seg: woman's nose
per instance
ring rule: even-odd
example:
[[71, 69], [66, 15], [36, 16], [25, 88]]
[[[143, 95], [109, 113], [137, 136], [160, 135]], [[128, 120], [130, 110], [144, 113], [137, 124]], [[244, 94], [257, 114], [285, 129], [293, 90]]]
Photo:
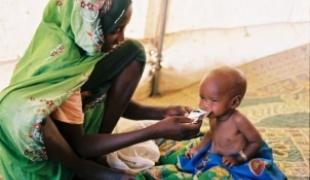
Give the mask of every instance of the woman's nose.
[[122, 31], [118, 33], [117, 40], [117, 44], [118, 44], [124, 41], [124, 32]]

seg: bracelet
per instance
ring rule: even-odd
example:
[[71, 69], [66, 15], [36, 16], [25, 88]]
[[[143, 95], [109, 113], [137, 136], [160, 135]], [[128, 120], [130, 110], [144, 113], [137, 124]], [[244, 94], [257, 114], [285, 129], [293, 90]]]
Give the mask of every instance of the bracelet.
[[243, 161], [246, 161], [248, 158], [246, 154], [241, 150], [239, 153], [239, 155]]

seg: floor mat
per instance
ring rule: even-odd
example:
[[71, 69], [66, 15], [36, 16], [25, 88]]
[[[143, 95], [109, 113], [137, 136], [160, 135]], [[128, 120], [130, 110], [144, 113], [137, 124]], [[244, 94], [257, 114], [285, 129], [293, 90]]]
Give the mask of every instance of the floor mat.
[[[290, 179], [309, 179], [309, 101], [309, 73], [310, 43], [303, 46], [257, 60], [239, 67], [245, 74], [248, 80], [248, 88], [246, 96], [239, 109], [252, 121], [259, 130], [264, 138], [273, 149], [276, 162], [279, 166]], [[199, 82], [185, 89], [158, 97], [144, 99], [140, 102], [156, 105], [174, 105], [178, 104], [187, 105], [194, 107], [198, 106], [199, 95], [198, 94]], [[207, 129], [207, 126], [202, 127]]]

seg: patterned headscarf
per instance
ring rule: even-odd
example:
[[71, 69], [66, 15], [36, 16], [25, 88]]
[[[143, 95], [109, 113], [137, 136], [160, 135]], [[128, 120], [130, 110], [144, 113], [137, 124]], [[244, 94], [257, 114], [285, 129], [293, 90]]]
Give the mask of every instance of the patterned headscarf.
[[131, 0], [76, 0], [76, 4], [75, 2], [72, 14], [71, 24], [74, 35], [75, 42], [84, 50], [90, 55], [94, 54], [101, 51], [104, 40], [104, 35], [111, 33], [118, 25], [123, 17], [128, 7], [131, 3]]

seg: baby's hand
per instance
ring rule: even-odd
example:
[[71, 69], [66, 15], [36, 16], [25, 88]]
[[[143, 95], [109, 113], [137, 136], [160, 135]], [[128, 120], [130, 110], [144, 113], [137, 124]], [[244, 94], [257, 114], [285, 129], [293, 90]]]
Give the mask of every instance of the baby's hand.
[[225, 165], [230, 167], [235, 165], [239, 164], [239, 163], [238, 159], [232, 156], [223, 156], [222, 159], [222, 161]]
[[192, 148], [188, 151], [185, 153], [185, 157], [189, 159], [193, 157], [198, 151], [199, 150], [198, 147], [194, 147]]

